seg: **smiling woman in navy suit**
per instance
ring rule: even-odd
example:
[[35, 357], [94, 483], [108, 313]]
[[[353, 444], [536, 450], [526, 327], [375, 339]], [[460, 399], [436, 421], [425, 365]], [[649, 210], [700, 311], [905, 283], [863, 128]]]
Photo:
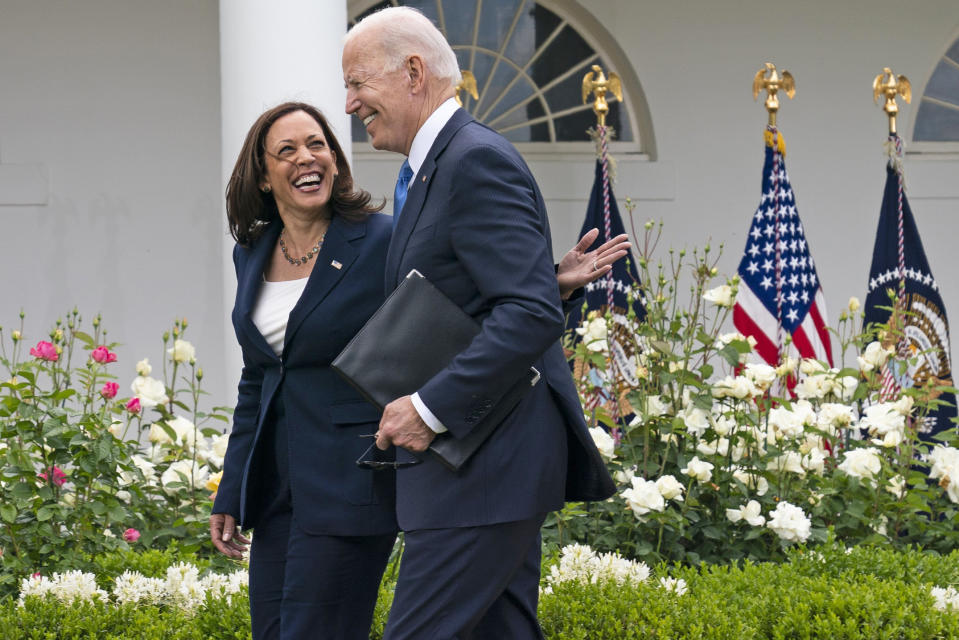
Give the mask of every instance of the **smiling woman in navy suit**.
[[395, 540], [394, 473], [372, 473], [356, 468], [355, 461], [370, 443], [359, 436], [375, 432], [380, 414], [330, 369], [329, 364], [383, 301], [383, 273], [392, 219], [377, 213], [368, 193], [354, 188], [349, 164], [321, 112], [306, 103], [284, 103], [262, 114], [249, 131], [227, 189], [227, 214], [232, 235], [238, 241], [233, 254], [237, 277], [237, 295], [232, 317], [244, 364], [224, 472], [211, 515], [211, 536], [216, 547], [229, 557], [239, 557], [248, 541], [238, 529], [256, 528], [250, 556], [250, 597], [253, 638], [367, 638], [379, 582]]

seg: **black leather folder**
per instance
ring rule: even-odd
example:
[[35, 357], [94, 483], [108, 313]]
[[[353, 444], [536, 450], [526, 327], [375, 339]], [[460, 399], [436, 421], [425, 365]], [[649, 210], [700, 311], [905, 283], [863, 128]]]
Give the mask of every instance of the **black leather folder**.
[[[459, 353], [467, 348], [480, 329], [479, 324], [434, 286], [418, 271], [412, 270], [330, 365], [369, 401], [382, 411], [386, 404], [401, 396], [412, 394], [439, 372]], [[482, 444], [539, 380], [540, 373], [532, 366], [529, 372], [510, 389], [473, 428], [466, 437], [457, 439], [448, 432], [437, 435], [428, 450], [451, 470], [458, 470]], [[363, 466], [364, 455], [356, 464]]]

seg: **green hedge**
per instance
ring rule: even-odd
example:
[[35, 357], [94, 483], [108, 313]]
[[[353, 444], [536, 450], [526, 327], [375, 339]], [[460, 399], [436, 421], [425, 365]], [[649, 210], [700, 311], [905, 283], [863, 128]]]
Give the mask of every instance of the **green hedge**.
[[[783, 564], [704, 565], [698, 568], [658, 567], [647, 582], [637, 585], [560, 583], [553, 586], [540, 600], [540, 618], [547, 638], [570, 640], [688, 639], [749, 640], [816, 638], [874, 640], [959, 638], [959, 612], [935, 610], [929, 588], [959, 584], [959, 551], [943, 556], [918, 550], [898, 551], [864, 546], [848, 552], [837, 545], [826, 545], [815, 551], [798, 550]], [[192, 615], [168, 607], [146, 606], [115, 606], [103, 603], [66, 605], [30, 598], [24, 608], [11, 599], [0, 602], [0, 637], [33, 640], [138, 638], [146, 640], [249, 639], [249, 621], [246, 598], [236, 597], [230, 601], [210, 599]], [[380, 637], [391, 597], [391, 582], [385, 581], [378, 604], [373, 637]], [[667, 575], [685, 580], [689, 590], [681, 596], [660, 587], [658, 578]], [[129, 559], [134, 568], [162, 571], [160, 554]], [[120, 556], [113, 556], [100, 563], [108, 573], [118, 574]]]

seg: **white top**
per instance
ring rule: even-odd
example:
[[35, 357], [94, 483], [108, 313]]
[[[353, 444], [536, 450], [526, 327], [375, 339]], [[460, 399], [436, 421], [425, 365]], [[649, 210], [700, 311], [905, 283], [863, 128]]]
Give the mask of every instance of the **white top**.
[[[409, 182], [411, 187], [420, 168], [439, 134], [459, 107], [454, 98], [449, 98], [436, 109], [427, 119], [417, 132], [412, 142], [408, 161], [415, 177]], [[436, 433], [442, 433], [448, 430], [422, 401], [417, 392], [411, 395], [411, 401], [423, 421]]]
[[296, 280], [271, 282], [263, 280], [253, 309], [252, 320], [278, 357], [283, 351], [286, 330], [291, 312], [304, 291], [308, 278], [302, 278]]

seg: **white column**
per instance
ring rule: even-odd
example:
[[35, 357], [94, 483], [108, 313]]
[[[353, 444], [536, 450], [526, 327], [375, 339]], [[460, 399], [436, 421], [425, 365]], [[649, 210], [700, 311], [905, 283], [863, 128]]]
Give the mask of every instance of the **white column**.
[[[351, 157], [350, 123], [344, 111], [345, 97], [341, 68], [341, 44], [347, 23], [347, 0], [219, 0], [221, 93], [221, 138], [222, 186], [224, 190], [248, 129], [264, 110], [286, 100], [304, 101], [319, 107], [327, 117], [347, 157]], [[226, 367], [231, 389], [235, 392], [242, 364], [232, 325], [228, 316], [225, 320]], [[235, 276], [232, 261], [233, 242], [227, 233], [222, 243], [223, 253], [224, 308], [229, 312], [234, 306]], [[224, 229], [228, 229], [223, 206]]]

